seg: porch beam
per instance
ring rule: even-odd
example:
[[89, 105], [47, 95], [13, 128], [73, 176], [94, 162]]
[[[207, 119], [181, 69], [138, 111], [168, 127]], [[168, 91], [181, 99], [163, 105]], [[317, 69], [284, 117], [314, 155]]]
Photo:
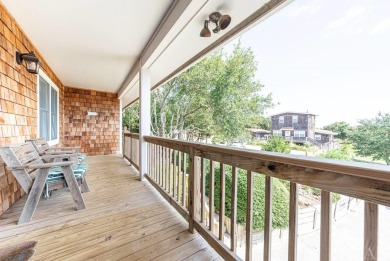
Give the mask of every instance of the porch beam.
[[147, 68], [141, 68], [140, 71], [139, 92], [140, 96], [139, 111], [140, 126], [139, 141], [139, 174], [140, 180], [143, 180], [144, 175], [147, 171], [147, 161], [148, 157], [147, 144], [144, 137], [150, 135], [151, 131], [150, 130], [151, 119], [150, 110], [150, 96], [151, 90], [150, 92], [151, 81], [150, 70]]
[[117, 93], [119, 98], [122, 98], [127, 88], [138, 72], [140, 67], [142, 67], [155, 51], [165, 37], [192, 1], [193, 0], [175, 0], [162, 20], [154, 33], [148, 42], [140, 55], [138, 62], [133, 66], [120, 87]]

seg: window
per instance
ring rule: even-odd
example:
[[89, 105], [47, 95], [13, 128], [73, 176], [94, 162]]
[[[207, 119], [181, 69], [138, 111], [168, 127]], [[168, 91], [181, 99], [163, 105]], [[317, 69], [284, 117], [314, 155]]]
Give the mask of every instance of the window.
[[315, 140], [321, 140], [322, 139], [321, 135], [316, 134], [315, 136]]
[[279, 123], [282, 124], [284, 123], [284, 116], [280, 116], [279, 119]]
[[292, 118], [292, 123], [298, 123], [298, 116], [297, 115], [293, 115]]
[[297, 138], [305, 137], [305, 131], [303, 130], [298, 130], [294, 131], [294, 137], [299, 137]]
[[285, 135], [286, 137], [290, 137], [291, 135], [291, 131], [285, 131]]
[[282, 131], [280, 130], [273, 130], [273, 135], [276, 136], [282, 136]]
[[50, 80], [47, 76], [40, 72], [39, 76], [39, 89], [38, 106], [39, 110], [38, 119], [38, 134], [39, 138], [45, 138], [51, 146], [52, 145], [58, 143], [59, 139], [59, 120], [58, 118], [59, 114], [58, 110], [59, 106], [58, 89]]

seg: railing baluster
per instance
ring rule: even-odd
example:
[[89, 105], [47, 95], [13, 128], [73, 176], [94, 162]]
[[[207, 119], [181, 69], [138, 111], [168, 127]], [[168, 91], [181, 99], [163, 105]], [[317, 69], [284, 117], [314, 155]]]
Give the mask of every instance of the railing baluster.
[[232, 180], [231, 201], [231, 226], [230, 230], [231, 234], [231, 250], [236, 253], [237, 237], [236, 223], [237, 221], [237, 179], [238, 181], [237, 174], [237, 169], [236, 167], [232, 167]]
[[154, 179], [157, 183], [157, 168], [158, 170], [157, 165], [158, 158], [157, 155], [157, 145], [155, 145], [154, 148]]
[[167, 182], [168, 176], [167, 160], [168, 156], [167, 154], [168, 151], [166, 147], [164, 147], [164, 187], [167, 192], [167, 186], [168, 186]]
[[220, 199], [219, 218], [219, 238], [223, 243], [224, 241], [224, 226], [225, 208], [225, 189], [226, 191], [225, 184], [225, 168], [223, 163], [220, 163]]
[[292, 182], [290, 182], [290, 194], [289, 215], [289, 234], [288, 255], [288, 261], [295, 261], [296, 259], [297, 239], [297, 235], [298, 203], [298, 193], [297, 184]]
[[251, 171], [247, 171], [247, 196], [246, 217], [246, 251], [245, 260], [248, 261], [252, 260], [252, 240], [253, 220], [253, 185], [254, 175]]
[[173, 150], [173, 169], [172, 173], [173, 177], [172, 194], [173, 198], [175, 198], [176, 186], [176, 150]]
[[193, 233], [195, 232], [194, 227], [194, 221], [198, 219], [197, 216], [199, 208], [200, 186], [199, 178], [200, 174], [200, 158], [196, 156], [195, 155], [195, 149], [191, 148], [189, 155], [189, 203], [188, 207], [189, 211], [189, 230], [192, 234]]
[[177, 200], [179, 203], [181, 199], [180, 190], [180, 185], [181, 169], [181, 163], [182, 163], [181, 159], [181, 155], [182, 155], [181, 151], [178, 151], [178, 169], [177, 176], [178, 174], [177, 185]]
[[364, 208], [364, 261], [374, 261], [378, 260], [377, 250], [378, 246], [378, 205], [373, 203], [367, 202], [366, 200]]
[[200, 187], [201, 193], [201, 222], [204, 223], [205, 223], [205, 179], [206, 167], [206, 163], [204, 158], [202, 158], [201, 161], [201, 183]]
[[327, 191], [322, 190], [321, 193], [321, 217], [320, 240], [320, 260], [323, 261], [330, 261], [331, 259], [331, 211], [332, 207], [331, 198], [331, 193]]
[[182, 200], [183, 200], [182, 204], [185, 209], [187, 204], [186, 199], [186, 153], [183, 152], [182, 163], [183, 172], [182, 173]]
[[214, 189], [215, 185], [214, 168], [214, 163], [211, 159], [210, 161], [209, 186], [209, 229], [213, 234], [214, 232]]
[[151, 176], [150, 175], [150, 168], [151, 170], [150, 165], [150, 143], [148, 143], [147, 146], [147, 152], [148, 150], [147, 157], [147, 175]]
[[168, 194], [172, 193], [171, 192], [171, 154], [172, 152], [170, 148], [168, 150]]
[[162, 160], [163, 164], [162, 165], [162, 186], [166, 191], [166, 147], [162, 147], [162, 154], [163, 152]]
[[263, 261], [267, 261], [271, 260], [271, 253], [272, 231], [272, 181], [272, 177], [266, 176], [265, 179], [265, 210], [264, 231], [264, 250]]

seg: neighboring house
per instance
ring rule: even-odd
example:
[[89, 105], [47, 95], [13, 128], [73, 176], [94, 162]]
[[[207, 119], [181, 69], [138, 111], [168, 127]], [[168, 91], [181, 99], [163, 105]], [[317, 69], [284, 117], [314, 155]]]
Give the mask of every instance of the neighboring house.
[[249, 128], [251, 129], [248, 129], [251, 133], [252, 136], [261, 140], [268, 140], [268, 137], [271, 136], [271, 131], [262, 129]]
[[285, 140], [290, 141], [296, 143], [309, 143], [316, 146], [321, 147], [326, 147], [330, 148], [334, 142], [334, 137], [337, 133], [329, 131], [324, 130], [316, 129], [315, 122], [317, 115], [311, 113], [291, 112], [285, 112], [271, 115], [271, 127], [272, 135], [276, 135], [284, 137]]

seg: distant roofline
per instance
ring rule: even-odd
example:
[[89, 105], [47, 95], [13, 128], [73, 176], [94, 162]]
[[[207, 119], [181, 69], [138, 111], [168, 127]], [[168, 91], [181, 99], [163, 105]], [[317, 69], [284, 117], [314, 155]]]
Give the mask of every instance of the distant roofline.
[[263, 133], [271, 133], [271, 131], [262, 129], [250, 128], [247, 129], [252, 132]]
[[290, 111], [286, 111], [284, 112], [283, 112], [275, 114], [269, 115], [269, 117], [271, 117], [283, 114], [301, 114], [310, 115], [317, 116], [319, 115], [307, 112], [302, 112]]
[[318, 133], [325, 134], [334, 135], [338, 135], [338, 133], [331, 131], [319, 129], [315, 129], [315, 131], [313, 132]]

